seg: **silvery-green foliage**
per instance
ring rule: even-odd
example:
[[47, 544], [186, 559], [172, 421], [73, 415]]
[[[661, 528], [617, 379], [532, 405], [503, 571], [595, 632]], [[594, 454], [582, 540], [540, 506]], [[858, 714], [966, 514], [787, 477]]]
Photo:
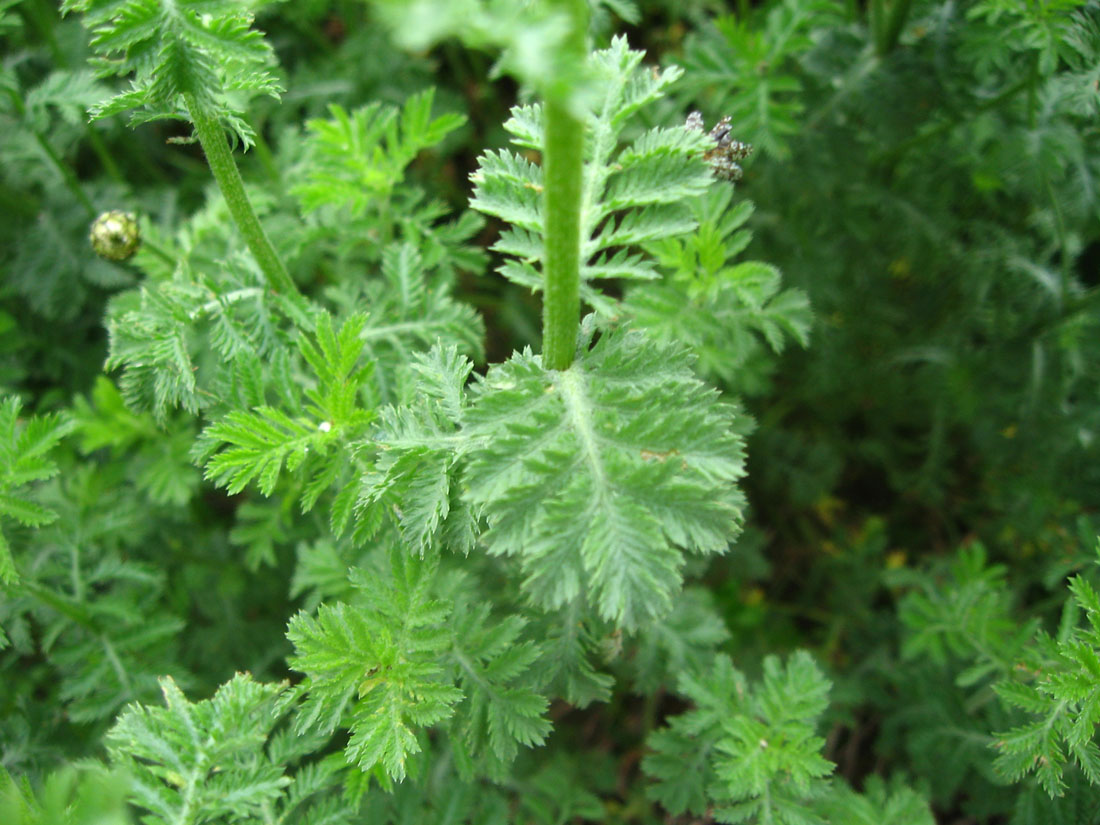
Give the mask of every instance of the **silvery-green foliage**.
[[[651, 279], [657, 277], [654, 263], [636, 247], [656, 240], [690, 232], [697, 223], [686, 201], [705, 191], [714, 179], [701, 155], [714, 144], [705, 134], [676, 125], [649, 129], [622, 146], [623, 134], [638, 111], [660, 99], [683, 72], [679, 68], [653, 69], [641, 66], [644, 53], [630, 50], [624, 37], [616, 37], [608, 49], [593, 53], [590, 65], [594, 75], [592, 106], [586, 119], [587, 135], [581, 216], [581, 297], [601, 313], [614, 314], [615, 302], [604, 293], [598, 281], [613, 279]], [[471, 207], [511, 224], [492, 248], [509, 257], [498, 270], [508, 279], [536, 290], [541, 289], [540, 267], [544, 256], [542, 192], [542, 169], [523, 152], [543, 151], [542, 110], [538, 104], [515, 107], [505, 126], [519, 152], [506, 149], [481, 155], [478, 171], [471, 177], [475, 185]]]
[[235, 2], [200, 0], [67, 0], [61, 5], [65, 12], [81, 11], [86, 26], [92, 31], [92, 46], [102, 57], [97, 63], [100, 75], [130, 77], [130, 88], [93, 107], [93, 116], [102, 118], [129, 111], [134, 123], [166, 118], [188, 119], [187, 111], [196, 107], [219, 118], [246, 147], [254, 141], [254, 132], [244, 116], [242, 103], [256, 94], [277, 97], [282, 90], [273, 70], [274, 53], [259, 31], [252, 29], [253, 15], [247, 6]]
[[465, 477], [470, 501], [485, 515], [489, 528], [482, 538], [491, 554], [515, 557], [519, 562], [526, 594], [545, 609], [558, 609], [580, 598], [594, 606], [600, 616], [629, 628], [668, 612], [680, 587], [684, 553], [723, 553], [739, 530], [743, 499], [735, 484], [743, 474], [743, 443], [736, 429], [740, 413], [693, 376], [691, 353], [675, 345], [658, 345], [639, 332], [622, 329], [603, 334], [590, 350], [583, 340], [580, 356], [567, 371], [546, 370], [529, 351], [491, 369], [475, 386], [467, 422], [475, 442]]

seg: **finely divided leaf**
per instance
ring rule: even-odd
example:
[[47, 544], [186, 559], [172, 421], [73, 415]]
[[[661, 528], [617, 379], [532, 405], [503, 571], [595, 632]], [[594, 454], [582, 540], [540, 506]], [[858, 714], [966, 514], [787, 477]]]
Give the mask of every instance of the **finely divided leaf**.
[[130, 800], [150, 813], [142, 821], [155, 825], [195, 822], [198, 811], [206, 822], [227, 817], [233, 821], [257, 818], [280, 797], [291, 780], [284, 774], [285, 766], [271, 762], [264, 749], [274, 727], [286, 710], [285, 685], [267, 685], [255, 682], [249, 675], [239, 674], [219, 688], [212, 698], [191, 704], [169, 676], [161, 680], [165, 707], [128, 706], [106, 737], [112, 761], [130, 775]]
[[474, 388], [474, 405], [466, 417], [475, 442], [466, 476], [469, 500], [487, 516], [490, 529], [483, 537], [491, 553], [518, 557], [525, 577], [524, 588], [534, 602], [555, 609], [584, 594], [605, 618], [627, 627], [667, 612], [678, 589], [684, 552], [722, 553], [739, 528], [743, 500], [734, 483], [743, 475], [742, 442], [733, 430], [737, 415], [691, 374], [691, 358], [679, 347], [654, 345], [638, 332], [621, 331], [608, 334], [564, 372], [544, 370], [538, 359], [524, 353], [493, 369]]
[[[469, 442], [459, 430], [465, 411], [464, 387], [473, 365], [452, 346], [445, 347], [437, 345], [427, 353], [413, 355], [412, 367], [417, 375], [415, 399], [404, 407], [385, 407], [380, 414], [380, 425], [374, 435], [374, 441], [380, 450], [375, 469], [360, 480], [356, 508], [361, 525], [376, 523], [368, 516], [374, 511], [382, 510], [395, 521], [407, 548], [421, 557], [441, 540], [453, 551], [468, 553], [472, 547], [474, 518], [468, 505], [458, 496], [457, 465]], [[365, 538], [364, 530], [356, 530], [357, 538]]]
[[253, 16], [243, 4], [198, 0], [66, 0], [62, 5], [64, 12], [83, 11], [86, 25], [92, 32], [92, 46], [101, 57], [98, 63], [100, 76], [131, 76], [131, 88], [92, 108], [93, 117], [104, 117], [133, 110], [133, 123], [163, 118], [183, 118], [185, 110], [197, 108], [222, 120], [245, 146], [251, 145], [255, 137], [240, 108], [230, 102], [230, 91], [235, 102], [241, 99], [240, 93], [278, 97], [282, 90], [271, 68], [274, 61], [273, 51], [260, 32], [251, 28]]
[[491, 614], [491, 605], [484, 603], [473, 605], [467, 594], [471, 586], [458, 577], [456, 592], [457, 614], [453, 623], [452, 660], [458, 683], [466, 695], [466, 701], [459, 707], [458, 726], [470, 751], [479, 754], [488, 750], [499, 764], [506, 765], [514, 759], [519, 745], [532, 746], [542, 744], [552, 728], [546, 716], [549, 703], [532, 685], [529, 671], [543, 653], [535, 643], [521, 638], [526, 623], [521, 617], [513, 615], [497, 621]]
[[383, 400], [391, 403], [406, 400], [405, 393], [417, 369], [410, 366], [416, 353], [425, 351], [437, 344], [455, 347], [459, 351], [480, 360], [484, 347], [484, 323], [473, 308], [454, 299], [445, 285], [430, 280], [418, 249], [409, 242], [389, 245], [382, 253], [381, 279], [372, 280], [366, 291], [365, 304], [369, 309], [359, 334], [365, 355], [376, 364], [375, 377]]
[[271, 496], [284, 469], [292, 473], [304, 466], [308, 481], [301, 493], [303, 510], [309, 510], [345, 469], [347, 452], [338, 450], [363, 434], [374, 413], [361, 407], [360, 392], [372, 373], [372, 363], [360, 364], [364, 347], [361, 337], [367, 316], [359, 314], [347, 318], [337, 331], [329, 313], [317, 313], [315, 336], [300, 336], [298, 343], [300, 353], [316, 377], [314, 386], [304, 392], [309, 402], [299, 416], [263, 404], [250, 411], [234, 410], [204, 429], [193, 453], [205, 463], [205, 477], [235, 494], [255, 480], [263, 496]]
[[465, 116], [450, 113], [431, 118], [434, 89], [427, 89], [408, 98], [401, 110], [374, 101], [350, 113], [336, 103], [329, 106], [330, 120], [315, 119], [308, 122], [310, 159], [303, 172], [304, 181], [293, 188], [307, 213], [328, 205], [349, 209], [353, 213], [361, 212], [371, 199], [385, 199], [402, 180], [406, 168], [421, 151], [437, 144], [465, 122]]
[[755, 261], [733, 262], [751, 240], [751, 233], [743, 226], [753, 212], [751, 202], [732, 203], [733, 189], [719, 186], [691, 202], [691, 212], [699, 224], [696, 231], [682, 237], [662, 239], [645, 245], [667, 277], [630, 286], [621, 306], [636, 328], [644, 328], [662, 341], [674, 341], [689, 345], [698, 357], [698, 370], [706, 377], [720, 379], [729, 390], [741, 393], [759, 392], [762, 386], [762, 370], [774, 360], [762, 357], [766, 348], [779, 355], [790, 339], [805, 347], [813, 319], [807, 296], [798, 289], [782, 289], [781, 273], [773, 266]]
[[1068, 762], [1076, 763], [1091, 784], [1100, 784], [1100, 749], [1094, 741], [1097, 726], [1100, 722], [1100, 598], [1090, 581], [1079, 575], [1070, 580], [1069, 587], [1078, 608], [1085, 613], [1088, 624], [1082, 627], [1067, 626], [1057, 640], [1040, 634], [1039, 641], [1052, 657], [1034, 670], [1034, 679], [1028, 682], [1019, 680], [1031, 674], [1026, 668], [995, 685], [995, 689], [1005, 704], [1024, 711], [1031, 719], [1013, 728], [996, 734], [995, 748], [999, 751], [995, 763], [999, 771], [1015, 781], [1033, 772], [1050, 797], [1061, 796], [1067, 787], [1065, 772]]
[[[50, 478], [58, 472], [57, 464], [46, 456], [72, 428], [73, 421], [56, 414], [36, 417], [20, 422], [21, 401], [13, 396], [0, 400], [0, 526], [6, 518], [29, 527], [39, 527], [56, 519], [56, 513], [27, 497], [25, 490], [20, 489], [33, 482]], [[18, 577], [8, 543], [0, 531], [0, 584], [12, 584]]]
[[815, 734], [818, 719], [827, 705], [830, 684], [809, 655], [799, 650], [784, 664], [775, 656], [765, 657], [761, 683], [750, 687], [725, 655], [717, 657], [711, 674], [686, 674], [680, 689], [696, 702], [697, 708], [671, 720], [670, 726], [649, 738], [654, 753], [645, 759], [645, 771], [658, 780], [650, 793], [675, 814], [686, 810], [700, 813], [705, 800], [715, 807], [715, 818], [724, 822], [766, 822], [786, 825], [825, 825], [817, 810], [817, 801], [827, 792], [823, 780], [835, 766], [820, 754], [826, 741]]
[[436, 564], [392, 554], [390, 571], [357, 571], [356, 584], [365, 593], [363, 604], [322, 605], [315, 617], [301, 612], [290, 621], [288, 637], [296, 649], [289, 664], [309, 676], [309, 691], [299, 723], [301, 731], [314, 727], [329, 731], [344, 722], [352, 733], [346, 749], [347, 758], [366, 772], [380, 765], [393, 780], [404, 779], [408, 757], [421, 751], [416, 731], [449, 717], [463, 693], [443, 677], [440, 656], [451, 641], [446, 623], [450, 607], [430, 594]]
[[[643, 53], [629, 50], [625, 38], [618, 38], [605, 50], [593, 54], [590, 67], [597, 79], [593, 110], [588, 117], [581, 220], [582, 245], [581, 254], [582, 297], [601, 313], [612, 314], [616, 303], [601, 293], [594, 283], [602, 279], [648, 279], [656, 277], [651, 261], [625, 247], [689, 232], [696, 223], [683, 199], [703, 193], [714, 180], [702, 154], [714, 146], [710, 138], [701, 132], [678, 126], [651, 129], [624, 147], [619, 146], [624, 127], [641, 107], [661, 97], [681, 73], [675, 67], [658, 72], [640, 68]], [[510, 223], [493, 249], [513, 257], [498, 269], [506, 278], [536, 290], [541, 288], [540, 266], [543, 260], [542, 169], [524, 156], [505, 149], [484, 154], [472, 179], [476, 187], [470, 206]], [[514, 136], [513, 143], [521, 149], [543, 151], [541, 106], [517, 106], [505, 126]]]

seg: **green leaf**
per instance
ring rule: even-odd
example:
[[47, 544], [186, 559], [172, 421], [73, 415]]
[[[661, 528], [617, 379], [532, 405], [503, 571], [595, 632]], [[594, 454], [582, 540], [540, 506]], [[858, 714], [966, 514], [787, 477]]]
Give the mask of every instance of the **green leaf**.
[[[459, 430], [465, 411], [464, 386], [473, 366], [454, 346], [444, 347], [437, 345], [425, 354], [414, 354], [411, 366], [417, 374], [414, 401], [407, 406], [383, 408], [374, 441], [381, 451], [375, 469], [361, 479], [356, 508], [361, 520], [370, 525], [369, 511], [381, 510], [396, 522], [405, 545], [412, 553], [422, 556], [442, 542], [455, 552], [469, 553], [473, 542], [473, 516], [468, 506], [459, 496], [458, 463], [467, 448], [468, 440]], [[359, 529], [356, 536], [366, 538], [366, 531]]]
[[819, 753], [826, 742], [814, 734], [818, 719], [827, 705], [830, 684], [808, 654], [799, 650], [784, 665], [776, 656], [765, 657], [761, 682], [751, 687], [724, 654], [717, 657], [710, 672], [684, 673], [679, 689], [696, 703], [696, 708], [671, 720], [667, 728], [655, 732], [648, 742], [653, 751], [642, 763], [647, 774], [657, 780], [648, 793], [673, 813], [701, 813], [708, 804], [715, 807], [715, 818], [725, 822], [757, 821], [795, 825], [824, 824], [815, 807], [827, 788], [823, 780], [835, 767]]
[[186, 119], [182, 113], [195, 106], [222, 121], [246, 147], [251, 145], [255, 135], [245, 120], [243, 110], [229, 101], [256, 95], [278, 96], [282, 90], [272, 70], [273, 52], [259, 31], [252, 29], [253, 15], [240, 4], [202, 0], [64, 0], [63, 12], [83, 12], [86, 26], [92, 31], [92, 47], [103, 58], [98, 62], [99, 76], [130, 76], [130, 89], [92, 108], [93, 117], [100, 118], [133, 110], [132, 123], [164, 118]]
[[277, 408], [265, 405], [251, 411], [233, 410], [204, 429], [192, 452], [205, 462], [205, 477], [234, 494], [255, 481], [262, 495], [271, 496], [284, 469], [291, 474], [303, 467], [308, 483], [301, 493], [303, 510], [309, 510], [323, 492], [333, 485], [345, 467], [349, 444], [363, 435], [374, 414], [361, 407], [360, 393], [372, 372], [373, 364], [359, 365], [364, 347], [361, 336], [367, 318], [363, 315], [350, 316], [337, 331], [329, 314], [318, 313], [314, 337], [302, 335], [297, 343], [301, 354], [316, 376], [316, 384], [304, 392], [310, 402], [302, 415], [292, 416]]
[[356, 213], [363, 211], [371, 200], [383, 202], [402, 179], [406, 168], [420, 152], [439, 144], [449, 133], [465, 124], [466, 117], [452, 113], [430, 118], [435, 89], [427, 89], [408, 98], [401, 110], [375, 102], [349, 113], [339, 105], [329, 104], [330, 120], [308, 120], [310, 160], [305, 167], [304, 180], [291, 189], [307, 212], [327, 206], [335, 206]]
[[[47, 455], [74, 426], [72, 419], [56, 414], [36, 417], [21, 421], [19, 415], [22, 405], [17, 397], [11, 396], [0, 401], [0, 527], [6, 518], [28, 527], [39, 527], [53, 521], [58, 516], [54, 511], [29, 498], [24, 488], [33, 483], [53, 477], [58, 471], [58, 465]], [[13, 584], [18, 580], [18, 575], [7, 539], [0, 531], [0, 584]]]
[[[640, 66], [644, 53], [629, 50], [625, 38], [615, 37], [608, 49], [593, 53], [590, 68], [595, 78], [591, 109], [586, 119], [588, 136], [584, 170], [581, 221], [581, 296], [601, 313], [613, 314], [616, 303], [601, 293], [595, 283], [607, 279], [647, 280], [656, 277], [652, 262], [627, 247], [692, 231], [696, 223], [682, 201], [705, 191], [714, 179], [702, 156], [714, 143], [703, 133], [680, 126], [651, 129], [620, 149], [621, 134], [642, 107], [660, 98], [681, 73], [676, 67], [653, 72]], [[506, 149], [481, 155], [477, 172], [472, 177], [475, 187], [471, 207], [510, 223], [493, 249], [514, 257], [498, 269], [506, 278], [535, 290], [542, 289], [539, 268], [543, 260], [542, 169], [525, 158]], [[506, 126], [518, 147], [544, 151], [541, 106], [516, 106]]]
[[740, 137], [776, 157], [783, 158], [790, 154], [789, 143], [799, 129], [804, 104], [801, 97], [802, 81], [794, 63], [814, 45], [813, 32], [836, 25], [841, 13], [839, 3], [823, 2], [784, 2], [771, 4], [758, 10], [758, 20], [732, 15], [722, 16], [686, 39], [683, 58], [685, 71], [683, 85], [687, 92], [705, 98], [716, 116], [729, 116], [740, 132]]
[[322, 605], [314, 617], [301, 612], [291, 619], [287, 634], [296, 649], [289, 664], [309, 677], [309, 691], [299, 722], [299, 731], [315, 727], [328, 733], [344, 722], [352, 733], [345, 751], [349, 760], [366, 772], [378, 765], [393, 779], [400, 781], [406, 775], [408, 758], [421, 750], [416, 731], [450, 717], [464, 693], [445, 679], [439, 656], [449, 646], [450, 638], [446, 623], [450, 606], [430, 595], [436, 564], [393, 554], [389, 571], [360, 571], [355, 580], [364, 597], [362, 606], [346, 604]]
[[395, 38], [401, 46], [412, 51], [420, 52], [441, 41], [454, 37], [473, 49], [500, 51], [495, 70], [509, 74], [528, 85], [572, 100], [578, 106], [583, 96], [587, 75], [562, 45], [570, 32], [569, 15], [553, 4], [539, 2], [521, 5], [495, 0], [377, 0], [374, 5], [379, 17], [391, 27]]
[[384, 400], [391, 403], [407, 400], [409, 387], [417, 374], [414, 355], [436, 345], [453, 346], [460, 352], [477, 359], [483, 358], [484, 348], [484, 322], [470, 306], [455, 300], [446, 286], [431, 280], [417, 248], [408, 242], [388, 246], [382, 253], [382, 277], [368, 285], [364, 301], [369, 308], [360, 335], [364, 353], [376, 363], [375, 376]]
[[863, 793], [858, 793], [842, 782], [835, 783], [821, 806], [830, 822], [848, 825], [935, 825], [936, 821], [926, 800], [915, 790], [904, 785], [897, 776], [889, 784], [876, 774], [867, 778]]
[[521, 617], [513, 615], [497, 620], [493, 618], [491, 605], [484, 603], [474, 604], [466, 594], [471, 590], [470, 583], [463, 577], [456, 577], [449, 588], [455, 597], [456, 611], [452, 621], [453, 635], [450, 656], [458, 683], [467, 698], [459, 707], [456, 721], [468, 749], [474, 753], [490, 752], [500, 764], [507, 766], [515, 757], [519, 745], [530, 746], [542, 744], [552, 728], [546, 716], [549, 703], [532, 685], [529, 671], [543, 653], [533, 641], [521, 639], [526, 622]]
[[594, 602], [601, 617], [631, 628], [648, 618], [664, 615], [679, 587], [683, 552], [722, 553], [739, 528], [742, 499], [734, 483], [743, 475], [742, 443], [732, 428], [738, 415], [692, 376], [690, 355], [678, 347], [655, 346], [637, 332], [608, 332], [566, 372], [544, 370], [537, 358], [525, 353], [491, 369], [473, 389], [474, 403], [466, 418], [475, 443], [466, 473], [469, 500], [486, 515], [490, 528], [483, 538], [492, 554], [518, 557], [527, 594], [544, 608], [557, 608], [584, 594]]
[[691, 211], [698, 223], [697, 229], [689, 235], [652, 242], [645, 245], [667, 277], [630, 286], [621, 308], [637, 328], [645, 329], [662, 341], [676, 341], [690, 346], [698, 357], [698, 368], [703, 375], [720, 380], [729, 390], [743, 394], [758, 394], [767, 386], [761, 373], [774, 359], [762, 358], [768, 350], [780, 355], [790, 340], [806, 347], [813, 318], [806, 295], [798, 289], [781, 290], [781, 275], [775, 267], [755, 261], [734, 263], [737, 256], [751, 240], [751, 233], [742, 227], [754, 210], [750, 202], [733, 203], [733, 188], [722, 185], [691, 201]]
[[146, 281], [139, 290], [118, 294], [108, 305], [107, 320], [110, 353], [104, 368], [123, 370], [117, 385], [127, 405], [136, 411], [151, 411], [158, 424], [166, 424], [169, 409], [180, 406], [191, 414], [211, 404], [211, 394], [204, 384], [211, 367], [201, 356], [199, 332], [203, 324], [209, 324], [208, 342], [224, 364], [244, 363], [250, 358], [272, 358], [285, 344], [275, 322], [287, 316], [296, 321], [292, 301], [279, 299], [264, 288], [263, 276], [250, 259], [237, 255], [217, 267], [215, 275], [193, 275], [183, 266], [169, 280]]
[[219, 688], [212, 698], [191, 704], [169, 676], [160, 681], [165, 707], [128, 706], [106, 737], [112, 762], [130, 775], [130, 800], [150, 813], [143, 821], [156, 825], [193, 821], [197, 811], [206, 822], [220, 817], [255, 818], [281, 796], [290, 779], [284, 774], [285, 766], [271, 763], [264, 750], [273, 728], [287, 709], [283, 685], [262, 685], [246, 675], [239, 674]]
[[1100, 722], [1100, 599], [1093, 584], [1080, 574], [1070, 579], [1069, 588], [1077, 607], [1085, 613], [1089, 623], [1081, 628], [1067, 623], [1056, 640], [1041, 634], [1037, 636], [1039, 660], [1033, 667], [1016, 668], [993, 687], [1004, 704], [1022, 710], [1029, 719], [1025, 723], [995, 734], [997, 755], [994, 765], [1005, 776], [1016, 781], [1033, 772], [1050, 797], [1062, 796], [1067, 786], [1066, 767], [1072, 760], [1091, 783], [1100, 783], [1100, 750], [1094, 740]]
[[37, 789], [25, 778], [18, 782], [0, 767], [0, 820], [7, 825], [129, 825], [132, 821], [125, 803], [125, 777], [108, 770], [98, 763], [87, 762], [76, 765], [68, 765], [48, 775]]

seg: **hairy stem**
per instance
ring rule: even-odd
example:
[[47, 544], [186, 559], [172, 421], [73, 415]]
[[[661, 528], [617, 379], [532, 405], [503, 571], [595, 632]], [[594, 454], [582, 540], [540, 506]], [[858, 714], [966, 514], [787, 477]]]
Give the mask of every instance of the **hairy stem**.
[[560, 103], [548, 102], [546, 106], [545, 215], [546, 259], [543, 317], [543, 348], [544, 366], [551, 369], [564, 370], [571, 364], [574, 356], [580, 311], [579, 292], [580, 270], [580, 220], [583, 168], [583, 123]]
[[[581, 217], [583, 176], [584, 122], [568, 106], [568, 90], [558, 89], [545, 103], [544, 207], [545, 233], [545, 280], [543, 314], [543, 359], [545, 368], [560, 370], [568, 368], [574, 357], [580, 314], [579, 285], [580, 281]], [[571, 14], [573, 29], [566, 47], [572, 59], [585, 60], [586, 5], [583, 0], [561, 0], [560, 4]]]
[[261, 225], [244, 188], [243, 182], [229, 146], [227, 138], [217, 118], [211, 115], [190, 95], [185, 95], [185, 100], [198, 138], [213, 174], [233, 218], [245, 241], [265, 276], [269, 287], [277, 293], [295, 294], [297, 289]]

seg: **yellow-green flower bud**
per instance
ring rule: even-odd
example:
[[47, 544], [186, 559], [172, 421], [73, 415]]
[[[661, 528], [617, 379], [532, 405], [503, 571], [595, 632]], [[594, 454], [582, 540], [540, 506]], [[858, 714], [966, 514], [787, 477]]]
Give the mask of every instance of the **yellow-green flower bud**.
[[123, 261], [129, 259], [136, 251], [140, 243], [140, 233], [138, 224], [134, 215], [113, 209], [102, 214], [93, 222], [90, 232], [90, 239], [93, 250], [102, 258], [114, 261]]

